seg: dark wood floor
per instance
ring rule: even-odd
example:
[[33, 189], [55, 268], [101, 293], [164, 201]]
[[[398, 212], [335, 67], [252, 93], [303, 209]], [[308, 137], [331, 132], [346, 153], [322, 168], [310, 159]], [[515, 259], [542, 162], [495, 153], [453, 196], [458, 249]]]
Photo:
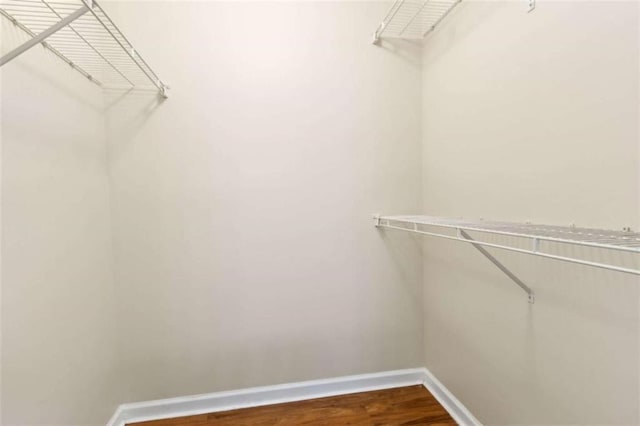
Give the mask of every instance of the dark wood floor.
[[207, 426], [211, 425], [222, 426], [241, 426], [246, 425], [261, 426], [336, 425], [414, 425], [451, 426], [456, 424], [445, 410], [422, 385], [368, 392], [258, 407], [169, 419], [128, 424], [139, 426]]

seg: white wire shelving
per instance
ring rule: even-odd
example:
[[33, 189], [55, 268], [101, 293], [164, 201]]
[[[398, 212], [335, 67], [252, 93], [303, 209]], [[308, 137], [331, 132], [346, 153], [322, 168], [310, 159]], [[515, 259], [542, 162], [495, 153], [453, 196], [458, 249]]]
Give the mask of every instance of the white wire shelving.
[[434, 30], [437, 26], [453, 9], [462, 0], [395, 0], [373, 35], [373, 44], [379, 43], [381, 38], [423, 39], [429, 33]]
[[116, 88], [157, 89], [162, 97], [166, 97], [167, 87], [137, 51], [116, 25], [95, 0], [0, 0], [0, 14], [29, 36], [29, 40], [0, 57], [0, 67], [32, 47], [41, 44], [79, 73], [97, 85], [107, 88]]
[[[383, 216], [375, 215], [375, 223], [376, 227], [405, 231], [469, 243], [477, 249], [513, 280], [517, 284], [528, 293], [530, 303], [534, 300], [533, 291], [520, 280], [489, 253], [485, 250], [485, 246], [583, 265], [636, 275], [640, 275], [640, 270], [614, 264], [593, 261], [578, 257], [553, 253], [540, 243], [545, 242], [556, 244], [563, 244], [624, 252], [640, 255], [640, 233], [625, 230], [621, 231], [544, 225], [521, 223], [499, 222], [425, 216]], [[477, 233], [481, 236], [497, 235], [507, 237], [515, 237], [519, 240], [525, 239], [529, 242], [524, 246], [509, 239], [502, 239], [509, 242], [484, 241], [472, 238], [469, 232]]]

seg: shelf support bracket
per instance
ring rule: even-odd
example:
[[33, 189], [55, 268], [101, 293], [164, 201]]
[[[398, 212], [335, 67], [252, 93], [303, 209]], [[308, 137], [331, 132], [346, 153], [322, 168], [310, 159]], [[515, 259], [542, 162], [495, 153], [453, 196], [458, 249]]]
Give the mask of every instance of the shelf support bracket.
[[490, 261], [499, 269], [504, 273], [521, 288], [528, 294], [528, 302], [532, 304], [535, 302], [535, 297], [532, 289], [528, 286], [499, 261], [492, 255], [483, 247], [475, 242], [475, 240], [466, 232], [458, 227], [458, 233], [461, 238], [467, 241]]
[[36, 45], [43, 42], [47, 38], [68, 25], [89, 11], [89, 9], [85, 4], [82, 7], [52, 26], [26, 42], [9, 52], [0, 58], [0, 67]]

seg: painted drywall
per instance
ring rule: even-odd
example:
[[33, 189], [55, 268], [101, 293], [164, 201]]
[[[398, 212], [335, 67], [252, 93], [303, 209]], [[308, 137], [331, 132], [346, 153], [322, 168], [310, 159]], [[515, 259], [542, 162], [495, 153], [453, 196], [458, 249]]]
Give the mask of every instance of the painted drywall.
[[[638, 117], [639, 35], [637, 2], [538, 2], [536, 9], [528, 15], [526, 2], [463, 2], [423, 46], [423, 207], [427, 214], [620, 229], [626, 225], [638, 230]], [[638, 277], [492, 250], [496, 257], [536, 291], [536, 304], [529, 305], [523, 292], [471, 246], [426, 238], [424, 252], [426, 365], [484, 424], [639, 424], [638, 361]], [[555, 251], [632, 265], [632, 260], [619, 254], [588, 252], [570, 247], [554, 247]]]
[[[102, 90], [72, 70], [58, 58], [38, 45], [22, 56], [3, 66], [0, 74], [2, 114], [0, 118], [2, 155], [2, 294], [1, 317], [2, 353], [2, 425], [104, 425], [120, 400], [115, 396], [115, 313], [104, 123]], [[25, 38], [19, 29], [2, 21], [2, 53], [20, 44]]]
[[116, 2], [103, 5], [171, 87], [168, 100], [160, 103], [153, 94], [112, 93], [107, 118], [119, 309], [120, 364], [127, 388], [122, 401], [135, 401], [419, 366], [423, 363], [420, 240], [410, 236], [379, 234], [373, 226], [372, 213], [421, 210], [420, 44], [408, 42], [371, 46], [370, 35], [387, 8], [387, 3], [351, 2]]
[[[525, 295], [472, 248], [434, 240], [423, 240], [409, 235], [373, 230], [370, 214], [410, 212], [617, 228], [638, 226], [638, 6], [633, 3], [540, 3], [531, 15], [521, 2], [462, 3], [424, 45], [400, 41], [371, 47], [368, 37], [388, 5], [362, 2], [110, 2], [104, 5], [171, 87], [170, 98], [161, 103], [152, 92], [108, 91], [106, 105], [95, 88], [39, 48], [2, 69], [2, 424], [101, 424], [113, 410], [114, 401], [125, 402], [417, 366], [424, 364], [486, 424], [638, 424], [638, 280], [614, 273], [499, 252], [494, 254], [536, 290], [537, 304], [528, 306]], [[111, 282], [109, 213], [113, 222], [115, 283]], [[4, 26], [3, 41], [16, 41], [17, 30]]]

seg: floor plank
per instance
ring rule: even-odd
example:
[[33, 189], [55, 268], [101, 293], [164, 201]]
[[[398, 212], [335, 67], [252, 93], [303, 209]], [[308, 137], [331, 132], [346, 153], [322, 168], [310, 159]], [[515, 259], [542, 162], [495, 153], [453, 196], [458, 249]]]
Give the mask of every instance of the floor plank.
[[406, 387], [323, 398], [295, 402], [206, 414], [170, 419], [133, 423], [128, 426], [242, 426], [246, 425], [257, 426], [284, 426], [355, 425], [372, 426], [393, 425], [452, 426], [456, 424], [447, 412], [423, 386], [418, 385]]

